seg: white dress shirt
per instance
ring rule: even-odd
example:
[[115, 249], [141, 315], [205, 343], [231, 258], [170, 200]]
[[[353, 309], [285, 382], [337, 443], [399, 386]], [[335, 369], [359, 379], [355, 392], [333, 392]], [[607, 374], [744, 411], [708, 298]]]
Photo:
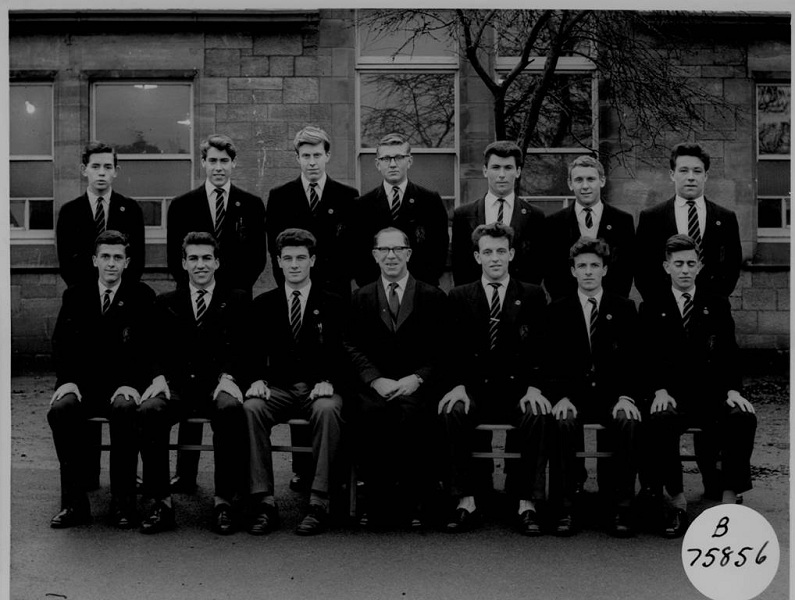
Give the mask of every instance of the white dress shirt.
[[[318, 196], [318, 202], [322, 201], [323, 191], [324, 187], [327, 180], [327, 175], [324, 173], [320, 179], [316, 182], [315, 189]], [[309, 203], [311, 182], [302, 174], [301, 177], [302, 185], [307, 199], [308, 205]]]
[[[389, 183], [385, 179], [382, 184], [387, 195], [388, 202], [390, 206], [390, 210], [392, 208], [393, 194], [393, 189], [394, 185]], [[400, 189], [399, 196], [402, 204], [402, 202], [405, 196], [408, 180], [406, 179], [401, 183], [396, 185]]]
[[[499, 197], [493, 194], [489, 191], [486, 195], [485, 200], [485, 224], [496, 222], [499, 212]], [[512, 191], [509, 195], [504, 196], [503, 219], [502, 223], [510, 226], [514, 207], [515, 199], [515, 195]]]
[[674, 287], [671, 287], [678, 306], [681, 316], [684, 316], [684, 312], [685, 298], [683, 297], [683, 293], [689, 293], [691, 302], [695, 301], [696, 286], [695, 288], [695, 284], [691, 289], [685, 292], [681, 291]]
[[[311, 287], [311, 280], [307, 280], [306, 285], [301, 288], [297, 288], [300, 293], [299, 297], [301, 316], [301, 320], [303, 320]], [[293, 298], [293, 292], [297, 289], [286, 285], [284, 287], [285, 294], [287, 301], [287, 312], [288, 320], [289, 322]]]
[[604, 204], [600, 201], [590, 207], [593, 224], [592, 228], [588, 228], [586, 225], [586, 215], [585, 208], [577, 202], [575, 202], [575, 212], [581, 236], [596, 238], [599, 228], [604, 208]]
[[510, 280], [510, 276], [506, 274], [506, 276], [501, 280], [497, 282], [493, 282], [485, 277], [480, 278], [489, 305], [490, 307], [492, 300], [493, 288], [490, 283], [498, 283], [502, 284], [497, 289], [501, 310], [504, 305], [506, 291]]
[[[677, 231], [680, 234], [688, 235], [688, 214], [689, 208], [687, 204], [687, 200], [677, 195], [675, 202], [675, 215]], [[703, 195], [698, 198], [694, 199], [699, 223], [700, 233], [703, 239], [705, 234], [706, 220], [706, 208], [704, 196]]]
[[[398, 287], [396, 288], [396, 292], [398, 296], [399, 302], [402, 304], [404, 294], [408, 278], [408, 272], [403, 278], [397, 281]], [[387, 299], [389, 298], [391, 282], [382, 276], [381, 278], [382, 284], [384, 288], [385, 295]]]
[[[207, 196], [210, 213], [212, 216], [214, 225], [215, 225], [216, 203], [217, 196], [215, 191], [217, 188], [207, 180], [205, 180], [205, 188]], [[228, 180], [222, 188], [224, 192], [223, 198], [225, 211], [227, 211], [231, 186], [231, 181]]]
[[[209, 309], [216, 284], [214, 280], [205, 290], [207, 292], [203, 295], [205, 306]], [[189, 286], [191, 297], [193, 312], [195, 317], [197, 313], [197, 308], [196, 303], [199, 296], [198, 292], [199, 289], [189, 282]]]

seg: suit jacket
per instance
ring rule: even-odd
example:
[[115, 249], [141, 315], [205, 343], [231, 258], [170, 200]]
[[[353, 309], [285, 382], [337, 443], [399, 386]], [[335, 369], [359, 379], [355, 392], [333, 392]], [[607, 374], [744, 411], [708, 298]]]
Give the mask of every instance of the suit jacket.
[[301, 178], [298, 178], [271, 190], [268, 199], [266, 218], [268, 245], [273, 267], [274, 277], [279, 286], [284, 285], [284, 275], [278, 267], [276, 243], [277, 236], [287, 228], [295, 227], [305, 229], [313, 233], [317, 240], [316, 262], [312, 269], [312, 280], [347, 298], [350, 294], [350, 254], [346, 245], [348, 220], [354, 200], [359, 194], [357, 190], [327, 177], [316, 215], [312, 215]]
[[637, 312], [633, 301], [605, 291], [600, 304], [596, 330], [592, 342], [589, 344], [588, 331], [579, 297], [576, 292], [549, 304], [545, 320], [546, 331], [544, 356], [547, 381], [545, 392], [553, 404], [562, 397], [568, 397], [584, 418], [605, 415], [623, 394], [638, 402], [640, 400], [637, 376]]
[[[548, 217], [545, 222], [547, 241], [545, 255], [546, 271], [544, 279], [544, 286], [553, 300], [577, 291], [577, 283], [570, 270], [569, 252], [571, 247], [581, 236], [575, 210], [575, 203]], [[603, 202], [603, 211], [596, 237], [606, 240], [610, 247], [611, 254], [608, 272], [603, 281], [603, 288], [623, 297], [628, 297], [631, 289], [633, 277], [635, 233], [633, 216], [628, 213]]]
[[141, 282], [126, 280], [126, 272], [111, 304], [104, 316], [97, 282], [82, 282], [66, 289], [52, 338], [57, 387], [68, 382], [76, 383], [82, 394], [109, 400], [112, 393], [120, 386], [127, 385], [142, 391], [151, 380], [149, 365], [149, 340], [148, 335], [155, 295], [152, 289]]
[[671, 290], [641, 304], [641, 326], [645, 342], [644, 356], [646, 391], [651, 399], [657, 389], [665, 389], [677, 401], [679, 409], [698, 413], [721, 405], [730, 389], [741, 391], [741, 379], [734, 323], [728, 298], [706, 292], [696, 288], [689, 332], [684, 329], [679, 308]]
[[242, 379], [244, 372], [242, 366], [245, 320], [249, 303], [247, 293], [241, 290], [225, 288], [218, 283], [200, 326], [196, 325], [189, 285], [180, 286], [176, 290], [157, 296], [155, 308], [155, 338], [153, 346], [153, 376], [164, 375], [170, 385], [185, 393], [209, 395], [215, 388], [222, 373], [227, 373], [238, 379]]
[[[525, 282], [540, 284], [543, 277], [542, 258], [546, 253], [543, 245], [545, 217], [543, 212], [526, 201], [516, 198], [510, 225], [515, 231], [514, 241], [515, 255], [510, 265], [510, 276]], [[452, 233], [452, 266], [454, 282], [458, 286], [480, 279], [482, 271], [474, 258], [471, 236], [476, 227], [485, 223], [485, 197], [459, 207], [454, 210]]]
[[[491, 387], [495, 389], [526, 389], [529, 384], [541, 388], [539, 369], [542, 327], [546, 304], [546, 295], [540, 286], [524, 283], [512, 278], [509, 282], [502, 306], [495, 350], [491, 351], [490, 334], [490, 296], [486, 294], [480, 280], [450, 290], [449, 301], [452, 323], [452, 337], [450, 373], [450, 388], [461, 383], [469, 390]], [[490, 402], [506, 404], [514, 408], [518, 398], [487, 398]]]
[[[88, 196], [85, 194], [65, 204], [60, 210], [56, 230], [56, 239], [60, 273], [67, 285], [74, 285], [80, 282], [92, 283], [97, 281], [98, 273], [92, 262], [95, 248], [96, 232], [93, 214]], [[120, 194], [114, 190], [111, 195], [105, 229], [117, 230], [127, 235], [130, 243], [129, 266], [125, 271], [124, 278], [128, 281], [137, 281], [141, 277], [145, 262], [145, 239], [143, 213], [137, 202]]]
[[[702, 236], [703, 266], [696, 280], [698, 289], [728, 297], [733, 291], [739, 278], [742, 256], [738, 222], [735, 213], [706, 199], [706, 226]], [[675, 197], [667, 201], [642, 211], [640, 215], [637, 232], [637, 264], [635, 270], [635, 284], [644, 300], [651, 300], [655, 294], [663, 293], [671, 287], [670, 278], [663, 269], [665, 241], [677, 232], [674, 208]]]
[[393, 223], [388, 199], [382, 184], [356, 200], [351, 220], [351, 259], [354, 265], [354, 277], [358, 285], [362, 286], [380, 277], [380, 270], [372, 255], [373, 238], [377, 232], [393, 225], [407, 234], [412, 251], [409, 268], [413, 276], [418, 280], [437, 286], [446, 266], [449, 240], [447, 212], [439, 194], [409, 181], [402, 202], [398, 220]]
[[327, 292], [313, 282], [307, 302], [297, 341], [294, 336], [290, 325], [288, 304], [283, 285], [260, 295], [253, 301], [246, 329], [248, 345], [246, 360], [248, 364], [247, 383], [262, 379], [275, 387], [286, 388], [303, 381], [311, 388], [320, 381], [330, 381], [337, 392], [345, 385], [350, 383], [350, 369], [343, 345], [343, 327], [345, 320], [345, 301], [337, 295]]
[[[260, 198], [233, 185], [230, 190], [220, 243], [220, 266], [216, 273], [216, 278], [223, 286], [244, 290], [250, 294], [254, 284], [265, 267], [267, 258], [265, 230], [264, 206]], [[204, 184], [199, 187], [173, 199], [168, 210], [167, 231], [167, 258], [169, 271], [178, 284], [187, 285], [187, 276], [182, 267], [182, 243], [187, 233], [194, 231], [214, 233], [214, 215], [210, 211]]]
[[380, 279], [357, 289], [352, 296], [350, 317], [345, 337], [345, 346], [353, 365], [354, 373], [362, 386], [367, 387], [377, 378], [385, 377], [397, 380], [408, 375], [417, 374], [425, 381], [420, 390], [431, 390], [442, 384], [443, 364], [449, 338], [447, 302], [447, 297], [440, 289], [415, 279], [410, 274], [398, 315], [397, 326], [393, 327], [386, 296]]

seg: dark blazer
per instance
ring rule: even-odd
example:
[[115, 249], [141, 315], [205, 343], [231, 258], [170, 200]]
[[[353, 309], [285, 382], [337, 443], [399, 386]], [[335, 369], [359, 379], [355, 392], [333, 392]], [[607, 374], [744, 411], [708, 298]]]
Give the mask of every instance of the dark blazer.
[[97, 282], [82, 282], [66, 289], [52, 338], [57, 387], [68, 382], [74, 382], [83, 394], [105, 397], [110, 401], [110, 396], [119, 386], [127, 385], [141, 391], [150, 383], [148, 329], [151, 322], [155, 294], [151, 288], [141, 282], [126, 280], [126, 272], [108, 310], [104, 315]]
[[[742, 251], [737, 218], [734, 212], [706, 199], [706, 227], [702, 237], [703, 253], [703, 267], [697, 278], [697, 289], [728, 297], [733, 291], [738, 280], [742, 261]], [[654, 295], [670, 289], [670, 278], [663, 269], [665, 241], [677, 232], [674, 207], [675, 197], [642, 211], [639, 218], [637, 233], [637, 263], [635, 269], [635, 284], [644, 300], [652, 300]]]
[[[96, 233], [93, 214], [88, 196], [85, 194], [65, 204], [60, 210], [56, 230], [56, 238], [60, 275], [69, 286], [74, 285], [80, 282], [97, 282], [98, 272], [91, 261], [95, 248]], [[124, 274], [125, 281], [136, 281], [140, 279], [145, 263], [145, 239], [143, 213], [137, 202], [120, 194], [114, 190], [111, 195], [106, 224], [106, 229], [117, 230], [127, 235], [130, 243], [130, 263]]]
[[411, 374], [418, 374], [425, 382], [420, 389], [432, 389], [441, 384], [444, 357], [447, 350], [449, 330], [446, 324], [448, 316], [446, 295], [440, 289], [409, 277], [398, 316], [397, 327], [393, 327], [381, 279], [361, 287], [353, 293], [349, 320], [345, 338], [345, 345], [360, 385], [367, 387], [377, 378], [385, 377], [397, 380]]
[[639, 403], [640, 391], [637, 380], [637, 337], [638, 322], [635, 304], [630, 300], [605, 291], [600, 304], [596, 330], [593, 341], [593, 350], [589, 343], [587, 327], [578, 294], [571, 294], [550, 304], [545, 317], [544, 371], [547, 378], [545, 393], [553, 404], [563, 397], [568, 397], [581, 413], [585, 411], [585, 416], [605, 415], [623, 394]]
[[[546, 295], [540, 286], [525, 283], [510, 279], [503, 302], [495, 350], [490, 350], [490, 295], [486, 294], [480, 280], [450, 290], [449, 301], [452, 323], [452, 336], [450, 374], [450, 387], [461, 384], [470, 389], [474, 388], [481, 389], [489, 385], [522, 388], [532, 385], [541, 388], [539, 365], [541, 346], [542, 326], [546, 304]], [[503, 400], [514, 405], [519, 398], [492, 398], [495, 402]]]
[[[575, 210], [575, 203], [547, 217], [544, 224], [547, 238], [544, 261], [546, 265], [544, 280], [544, 286], [553, 300], [575, 292], [578, 286], [570, 270], [569, 252], [571, 247], [581, 236]], [[622, 297], [628, 297], [631, 289], [633, 277], [635, 234], [633, 217], [628, 213], [603, 202], [603, 211], [596, 237], [606, 240], [610, 247], [611, 254], [608, 272], [603, 281], [603, 288]]]
[[274, 277], [280, 287], [284, 282], [284, 275], [278, 267], [276, 243], [277, 236], [285, 229], [295, 227], [305, 229], [313, 233], [317, 240], [316, 262], [312, 269], [312, 280], [346, 297], [350, 295], [350, 255], [345, 245], [348, 238], [346, 230], [351, 209], [355, 198], [359, 195], [358, 190], [327, 177], [316, 215], [312, 216], [301, 178], [297, 178], [271, 190], [268, 199], [266, 218], [266, 227]]
[[351, 219], [351, 257], [354, 267], [354, 277], [358, 285], [362, 286], [380, 277], [380, 270], [372, 255], [373, 238], [377, 232], [386, 227], [394, 226], [408, 234], [412, 253], [409, 268], [413, 276], [418, 280], [437, 286], [446, 266], [449, 240], [447, 212], [439, 194], [409, 181], [401, 205], [400, 213], [397, 222], [393, 223], [388, 199], [382, 184], [356, 200]]
[[297, 342], [293, 335], [289, 320], [288, 304], [283, 285], [258, 296], [252, 303], [249, 318], [246, 327], [247, 351], [247, 384], [261, 379], [276, 387], [285, 388], [300, 382], [308, 384], [310, 388], [320, 381], [330, 381], [337, 392], [343, 385], [350, 383], [350, 369], [343, 345], [343, 328], [345, 320], [345, 301], [337, 295], [325, 291], [313, 282], [307, 302]]
[[[230, 190], [220, 244], [220, 266], [215, 274], [218, 282], [227, 287], [241, 289], [250, 293], [254, 284], [265, 267], [267, 258], [266, 246], [264, 206], [260, 198], [233, 185]], [[173, 199], [168, 210], [167, 231], [167, 258], [169, 271], [178, 284], [187, 284], [187, 276], [182, 267], [182, 243], [187, 233], [194, 231], [214, 233], [214, 214], [210, 213], [204, 182], [200, 187]]]
[[220, 375], [225, 372], [238, 379], [243, 378], [242, 360], [245, 320], [249, 304], [248, 295], [242, 290], [224, 288], [217, 284], [201, 325], [196, 325], [190, 289], [187, 284], [172, 291], [158, 296], [155, 305], [155, 323], [153, 349], [153, 376], [164, 375], [170, 385], [185, 393], [209, 394], [215, 389]]
[[[515, 233], [514, 241], [515, 255], [510, 265], [510, 275], [524, 282], [540, 284], [543, 277], [543, 258], [546, 254], [543, 243], [545, 216], [543, 212], [517, 196], [510, 224]], [[454, 210], [452, 233], [452, 268], [455, 285], [459, 286], [480, 279], [482, 271], [474, 258], [471, 236], [476, 227], [485, 223], [485, 197], [459, 207]]]
[[648, 396], [652, 398], [656, 390], [665, 389], [677, 402], [681, 410], [698, 412], [702, 410], [720, 406], [730, 389], [741, 391], [741, 379], [734, 323], [728, 298], [702, 291], [697, 285], [689, 334], [684, 330], [680, 311], [671, 289], [657, 297], [641, 304], [640, 314], [644, 347], [644, 379]]

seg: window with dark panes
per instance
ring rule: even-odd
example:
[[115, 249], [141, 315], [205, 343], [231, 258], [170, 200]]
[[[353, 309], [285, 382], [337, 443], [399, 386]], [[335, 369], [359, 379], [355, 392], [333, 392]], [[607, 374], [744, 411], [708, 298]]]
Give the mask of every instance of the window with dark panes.
[[120, 169], [114, 185], [120, 193], [134, 198], [140, 203], [143, 210], [148, 239], [159, 239], [165, 236], [165, 218], [168, 200], [191, 187], [193, 134], [192, 101], [191, 83], [160, 81], [95, 82], [93, 89], [92, 136], [115, 147], [118, 155]]
[[12, 83], [10, 89], [9, 106], [10, 144], [10, 226], [13, 234], [25, 231], [51, 231], [53, 227], [53, 85], [49, 83]]
[[791, 97], [791, 88], [790, 84], [768, 83], [759, 83], [757, 87], [757, 179], [758, 225], [760, 238], [781, 238], [788, 239], [791, 228]]

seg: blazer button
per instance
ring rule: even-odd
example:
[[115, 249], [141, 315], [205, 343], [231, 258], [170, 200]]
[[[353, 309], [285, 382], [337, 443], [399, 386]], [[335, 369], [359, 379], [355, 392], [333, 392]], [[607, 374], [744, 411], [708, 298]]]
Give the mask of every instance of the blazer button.
[[596, 385], [596, 382], [592, 382], [591, 385], [592, 387], [596, 387], [597, 383]]

